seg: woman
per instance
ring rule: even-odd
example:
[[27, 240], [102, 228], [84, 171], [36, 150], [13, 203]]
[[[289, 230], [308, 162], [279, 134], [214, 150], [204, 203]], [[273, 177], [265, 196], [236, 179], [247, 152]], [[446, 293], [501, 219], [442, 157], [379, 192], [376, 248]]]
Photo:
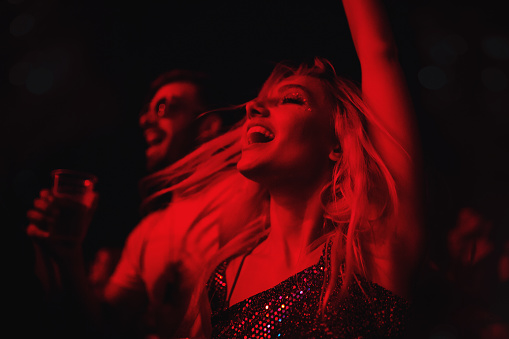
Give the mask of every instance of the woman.
[[272, 338], [279, 337], [395, 337], [402, 334], [409, 305], [411, 279], [420, 256], [421, 230], [419, 155], [412, 104], [398, 60], [389, 24], [380, 4], [374, 0], [344, 0], [343, 4], [362, 71], [362, 92], [351, 82], [337, 76], [332, 66], [325, 59], [317, 58], [313, 64], [296, 66], [278, 65], [264, 85], [257, 98], [246, 105], [247, 116], [243, 126], [233, 132], [241, 135], [241, 155], [236, 166], [240, 173], [268, 193], [265, 197], [266, 209], [256, 200], [259, 217], [249, 223], [240, 234], [226, 245], [212, 264], [213, 272], [208, 282], [208, 304], [203, 325], [211, 324], [210, 333], [215, 338], [250, 337]]

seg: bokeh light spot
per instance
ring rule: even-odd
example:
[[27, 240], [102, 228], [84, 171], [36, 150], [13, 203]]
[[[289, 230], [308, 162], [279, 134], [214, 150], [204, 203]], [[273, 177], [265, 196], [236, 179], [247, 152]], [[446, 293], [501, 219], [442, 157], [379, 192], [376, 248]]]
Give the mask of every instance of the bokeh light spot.
[[468, 49], [466, 41], [460, 36], [455, 34], [451, 34], [442, 39], [430, 48], [429, 53], [431, 57], [436, 63], [444, 65], [448, 65], [453, 64], [457, 60], [459, 56], [465, 53]]
[[485, 54], [493, 58], [501, 60], [505, 60], [509, 59], [509, 41], [505, 37], [497, 36], [491, 36], [483, 39], [482, 46]]
[[11, 67], [9, 74], [9, 79], [10, 83], [16, 86], [20, 86], [25, 84], [30, 68], [30, 63], [24, 62], [19, 62]]
[[468, 45], [466, 41], [462, 36], [456, 34], [452, 34], [450, 35], [449, 35], [444, 38], [444, 42], [453, 48], [458, 55], [460, 55], [465, 54], [468, 50]]
[[54, 77], [52, 72], [46, 68], [41, 67], [30, 70], [26, 82], [26, 87], [29, 92], [36, 94], [42, 94], [50, 90], [53, 84]]
[[418, 73], [418, 79], [422, 86], [428, 89], [436, 90], [444, 87], [447, 82], [447, 78], [445, 74], [439, 67], [433, 66], [428, 66], [421, 69]]
[[507, 78], [503, 71], [497, 68], [485, 68], [481, 73], [482, 82], [485, 87], [490, 90], [496, 92], [504, 91], [507, 87]]
[[430, 50], [430, 55], [434, 61], [440, 64], [447, 65], [451, 64], [455, 62], [457, 58], [457, 54], [454, 48], [449, 44], [445, 41], [441, 41], [440, 43], [434, 45]]
[[15, 36], [22, 36], [28, 33], [33, 28], [34, 24], [34, 19], [32, 15], [24, 13], [15, 18], [11, 21], [10, 28], [10, 33]]

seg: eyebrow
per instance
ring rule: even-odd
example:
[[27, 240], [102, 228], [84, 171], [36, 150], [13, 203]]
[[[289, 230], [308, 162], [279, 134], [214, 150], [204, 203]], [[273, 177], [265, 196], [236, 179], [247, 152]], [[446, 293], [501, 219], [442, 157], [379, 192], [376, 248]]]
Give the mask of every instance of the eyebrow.
[[183, 101], [181, 96], [176, 96], [174, 95], [169, 98], [163, 97], [158, 100], [155, 104], [155, 107], [157, 107], [161, 104], [164, 103], [164, 104], [168, 103], [170, 105], [174, 104], [178, 104], [182, 102]]

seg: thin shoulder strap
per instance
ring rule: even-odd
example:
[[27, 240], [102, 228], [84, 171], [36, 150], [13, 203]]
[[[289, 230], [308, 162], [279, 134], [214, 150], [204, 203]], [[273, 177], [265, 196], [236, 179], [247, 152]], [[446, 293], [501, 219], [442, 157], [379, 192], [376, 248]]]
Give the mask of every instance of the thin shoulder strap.
[[[251, 254], [254, 249], [262, 242], [267, 238], [263, 237], [257, 241], [243, 256], [238, 268], [233, 282], [230, 291], [226, 300], [226, 304], [228, 308], [229, 307], [231, 298], [232, 295], [236, 285], [242, 268], [245, 260], [248, 255]], [[225, 277], [226, 275], [226, 267], [225, 269]]]
[[[226, 303], [227, 307], [229, 307], [232, 294], [237, 283], [242, 267], [246, 258], [254, 249], [257, 245], [256, 245], [244, 254], [238, 268], [233, 282], [229, 293], [227, 298]], [[226, 268], [225, 270], [225, 277], [226, 275]]]

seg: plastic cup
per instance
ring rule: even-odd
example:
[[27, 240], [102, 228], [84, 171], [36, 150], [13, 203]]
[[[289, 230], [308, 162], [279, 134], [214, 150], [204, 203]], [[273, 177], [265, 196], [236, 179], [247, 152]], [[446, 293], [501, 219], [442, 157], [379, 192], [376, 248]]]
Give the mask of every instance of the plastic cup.
[[50, 228], [50, 233], [52, 236], [76, 239], [83, 239], [87, 231], [93, 212], [94, 204], [98, 194], [94, 190], [97, 181], [97, 177], [89, 173], [65, 169], [57, 169], [51, 172], [52, 178], [52, 193], [55, 199], [55, 205], [58, 210], [55, 221]]

